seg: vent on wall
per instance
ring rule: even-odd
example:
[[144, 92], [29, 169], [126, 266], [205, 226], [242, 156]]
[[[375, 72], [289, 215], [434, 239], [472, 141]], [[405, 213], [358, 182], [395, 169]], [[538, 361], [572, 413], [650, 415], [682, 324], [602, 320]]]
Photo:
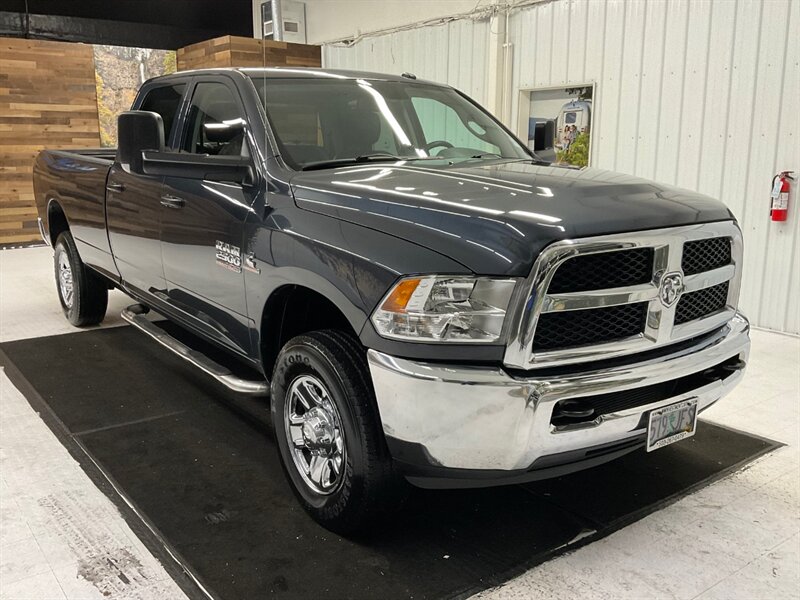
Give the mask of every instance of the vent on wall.
[[293, 0], [267, 0], [261, 4], [263, 29], [263, 38], [296, 43], [306, 44], [305, 3]]

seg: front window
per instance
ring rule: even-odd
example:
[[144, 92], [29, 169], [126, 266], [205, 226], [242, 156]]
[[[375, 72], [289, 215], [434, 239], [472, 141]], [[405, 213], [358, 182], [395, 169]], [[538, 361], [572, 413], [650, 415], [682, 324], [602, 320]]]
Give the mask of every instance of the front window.
[[452, 89], [423, 83], [335, 78], [284, 79], [251, 75], [284, 158], [294, 168], [311, 168], [315, 165], [372, 159], [379, 160], [411, 160], [434, 159], [463, 160], [509, 158], [531, 159], [524, 147], [510, 135], [487, 113]]

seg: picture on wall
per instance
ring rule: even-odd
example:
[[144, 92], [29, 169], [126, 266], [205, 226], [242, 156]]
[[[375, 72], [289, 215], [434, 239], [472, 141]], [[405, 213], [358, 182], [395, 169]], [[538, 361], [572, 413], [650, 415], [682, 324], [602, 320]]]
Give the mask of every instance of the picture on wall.
[[592, 101], [594, 86], [590, 85], [556, 89], [536, 90], [530, 92], [530, 106], [528, 124], [528, 145], [532, 150], [537, 139], [541, 142], [535, 145], [541, 148], [537, 153], [545, 159], [558, 164], [566, 164], [581, 167], [588, 167], [590, 159], [590, 141], [593, 112]]
[[129, 110], [139, 88], [143, 82], [153, 77], [176, 72], [176, 51], [103, 45], [94, 45], [93, 48], [101, 142], [104, 147], [115, 147], [117, 143], [117, 116], [122, 112]]

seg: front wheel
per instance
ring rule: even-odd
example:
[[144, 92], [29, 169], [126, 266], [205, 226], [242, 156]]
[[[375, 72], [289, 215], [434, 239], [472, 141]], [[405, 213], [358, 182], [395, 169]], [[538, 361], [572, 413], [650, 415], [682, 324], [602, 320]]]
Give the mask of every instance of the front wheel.
[[97, 324], [102, 321], [106, 313], [108, 298], [108, 288], [100, 277], [86, 267], [79, 256], [75, 243], [70, 232], [66, 231], [59, 235], [54, 248], [54, 258], [55, 276], [59, 299], [65, 316], [74, 325], [80, 327]]
[[277, 360], [271, 385], [271, 403], [272, 423], [284, 469], [295, 493], [305, 510], [324, 527], [341, 534], [354, 533], [386, 512], [397, 508], [404, 498], [404, 485], [394, 471], [381, 429], [363, 348], [351, 337], [341, 332], [329, 330], [313, 332], [293, 338], [283, 348]]

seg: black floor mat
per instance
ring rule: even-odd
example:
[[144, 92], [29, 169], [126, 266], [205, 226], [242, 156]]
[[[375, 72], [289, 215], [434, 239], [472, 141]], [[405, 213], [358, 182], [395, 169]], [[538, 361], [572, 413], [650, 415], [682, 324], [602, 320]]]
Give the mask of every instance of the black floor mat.
[[318, 526], [301, 511], [284, 479], [268, 426], [266, 402], [235, 396], [133, 328], [125, 327], [0, 344], [11, 364], [51, 409], [71, 438], [79, 442], [207, 588], [224, 600], [263, 598], [268, 594], [288, 598], [431, 598], [463, 595], [494, 585], [542, 560], [590, 531], [602, 536], [775, 447], [769, 441], [702, 422], [693, 438], [651, 454], [638, 451], [612, 463], [558, 479], [520, 486], [468, 491], [414, 491], [405, 510], [380, 529], [358, 540], [341, 539]]

